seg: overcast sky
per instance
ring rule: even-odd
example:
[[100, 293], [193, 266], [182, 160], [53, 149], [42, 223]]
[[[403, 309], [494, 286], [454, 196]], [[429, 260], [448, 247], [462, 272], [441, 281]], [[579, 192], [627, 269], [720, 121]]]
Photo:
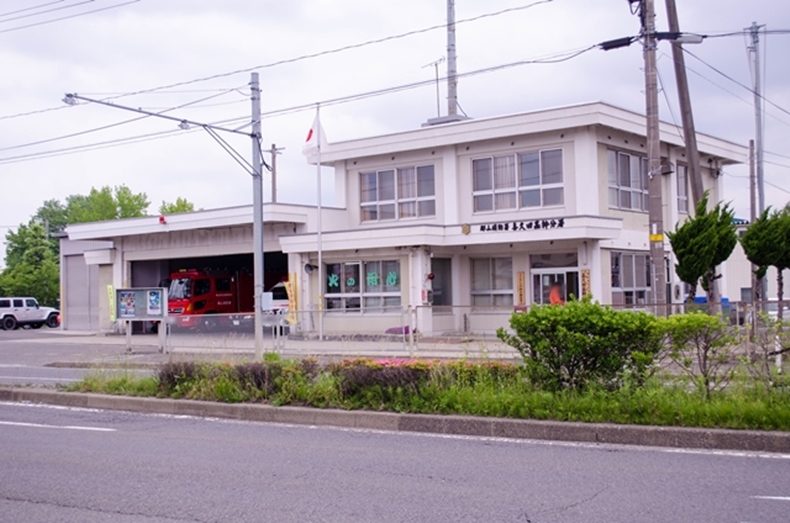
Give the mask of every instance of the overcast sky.
[[[202, 209], [251, 204], [251, 178], [204, 130], [179, 131], [175, 122], [150, 117], [118, 125], [139, 115], [91, 103], [68, 107], [60, 101], [67, 92], [158, 112], [173, 108], [171, 116], [236, 128], [250, 122], [249, 72], [257, 70], [261, 77], [264, 145], [284, 148], [278, 159], [278, 202], [315, 203], [315, 169], [307, 164], [300, 150], [315, 113], [313, 108], [276, 115], [269, 113], [427, 80], [429, 85], [390, 94], [321, 107], [322, 121], [329, 142], [413, 129], [438, 113], [432, 63], [446, 55], [446, 32], [441, 28], [307, 59], [299, 57], [438, 26], [446, 22], [446, 0], [222, 0], [0, 0], [0, 235], [28, 220], [45, 200], [88, 193], [92, 187], [126, 185], [136, 192], [146, 192], [151, 202], [148, 214], [156, 214], [160, 204], [183, 196]], [[566, 53], [639, 31], [639, 19], [630, 13], [628, 0], [456, 0], [458, 67], [460, 73]], [[638, 44], [607, 52], [596, 49], [561, 63], [522, 65], [460, 79], [458, 94], [461, 108], [473, 119], [601, 100], [644, 113], [642, 53]], [[746, 36], [710, 38], [688, 49], [702, 60], [686, 55], [697, 130], [746, 145], [755, 128], [752, 86]], [[765, 98], [766, 203], [778, 207], [790, 200], [790, 34], [760, 35]], [[790, 30], [790, 0], [677, 0], [682, 31], [713, 35], [741, 31], [755, 21], [770, 31]], [[658, 63], [665, 94], [660, 95], [661, 120], [680, 122], [669, 43], [659, 44]], [[743, 166], [725, 169], [725, 199], [732, 202], [739, 216], [749, 218], [747, 168]], [[247, 159], [251, 148], [248, 138], [225, 134], [225, 138]], [[664, 1], [656, 0], [658, 30], [667, 30]], [[148, 138], [120, 146], [78, 149], [133, 137]], [[332, 204], [331, 187], [325, 183], [325, 205]], [[441, 86], [441, 111], [446, 113], [445, 86]], [[272, 199], [267, 175], [264, 201]]]

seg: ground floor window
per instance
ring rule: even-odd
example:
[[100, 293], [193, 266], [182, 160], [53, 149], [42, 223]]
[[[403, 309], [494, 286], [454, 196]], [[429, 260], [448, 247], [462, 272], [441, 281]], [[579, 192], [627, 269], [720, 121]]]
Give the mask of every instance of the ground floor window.
[[341, 312], [361, 312], [370, 313], [399, 312], [401, 305], [401, 279], [400, 262], [396, 260], [378, 260], [376, 261], [356, 261], [326, 264], [326, 279], [324, 286], [326, 305], [326, 310]]
[[508, 307], [513, 305], [513, 266], [511, 257], [471, 258], [472, 292], [472, 304], [476, 307]]
[[651, 289], [650, 260], [650, 254], [611, 252], [611, 275], [612, 303], [616, 305], [639, 305], [651, 303], [652, 297]]

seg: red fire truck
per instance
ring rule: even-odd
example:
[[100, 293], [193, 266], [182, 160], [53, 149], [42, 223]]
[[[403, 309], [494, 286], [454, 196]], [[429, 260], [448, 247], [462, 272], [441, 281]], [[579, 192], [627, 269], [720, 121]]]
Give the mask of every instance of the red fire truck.
[[[183, 269], [172, 273], [162, 286], [168, 288], [168, 313], [175, 325], [182, 327], [204, 327], [208, 329], [214, 328], [221, 323], [230, 326], [252, 323], [254, 311], [254, 279], [252, 274], [244, 270], [235, 272], [192, 269]], [[275, 295], [274, 306], [279, 309], [283, 304]], [[287, 309], [288, 303], [286, 295], [284, 305]]]

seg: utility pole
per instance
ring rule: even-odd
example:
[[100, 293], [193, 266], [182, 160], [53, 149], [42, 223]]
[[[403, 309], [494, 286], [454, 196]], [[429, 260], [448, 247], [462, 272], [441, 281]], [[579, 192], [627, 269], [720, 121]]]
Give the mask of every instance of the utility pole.
[[[752, 43], [748, 48], [750, 53], [753, 58], [753, 68], [754, 74], [753, 83], [755, 114], [755, 162], [757, 193], [757, 215], [761, 215], [765, 209], [764, 182], [764, 159], [763, 136], [761, 78], [759, 55], [759, 28], [764, 27], [753, 22], [750, 28], [751, 39]], [[767, 299], [767, 281], [764, 277], [759, 280], [759, 298], [762, 301]]]
[[263, 357], [262, 297], [264, 290], [264, 261], [263, 200], [261, 134], [260, 99], [259, 76], [257, 72], [251, 72], [251, 88], [252, 154], [253, 202], [253, 231], [254, 243], [253, 248], [254, 304], [255, 356], [260, 361]]
[[447, 0], [447, 51], [448, 73], [448, 116], [453, 116], [457, 115], [458, 100], [457, 93], [457, 66], [456, 62], [455, 13], [455, 0]]
[[664, 258], [664, 250], [662, 184], [660, 158], [660, 147], [656, 58], [656, 48], [654, 0], [643, 0], [642, 10], [644, 49], [646, 96], [647, 132], [649, 210], [649, 233], [653, 297], [657, 306], [656, 311], [657, 315], [666, 316], [666, 266]]
[[[692, 208], [696, 208], [704, 193], [701, 171], [699, 154], [689, 92], [688, 80], [682, 44], [675, 39], [671, 42], [673, 59], [684, 133], [684, 138], [687, 157], [689, 178], [691, 182], [691, 194], [693, 202]], [[675, 0], [666, 0], [667, 13], [670, 33], [680, 33], [679, 24]]]
[[[756, 219], [756, 190], [755, 169], [756, 165], [755, 158], [755, 140], [749, 140], [749, 174], [750, 202], [750, 224], [754, 223]], [[755, 271], [757, 267], [751, 263], [751, 281], [752, 297], [751, 302], [752, 311], [755, 311], [755, 304], [763, 299], [762, 296], [761, 281], [756, 276]], [[752, 313], [752, 318], [756, 319], [756, 314]]]

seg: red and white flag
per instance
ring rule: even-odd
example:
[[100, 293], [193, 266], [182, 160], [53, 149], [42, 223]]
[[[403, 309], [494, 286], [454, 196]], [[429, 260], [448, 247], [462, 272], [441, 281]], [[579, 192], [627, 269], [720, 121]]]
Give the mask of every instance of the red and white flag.
[[319, 157], [321, 152], [325, 152], [328, 144], [325, 133], [321, 125], [318, 112], [317, 112], [312, 126], [307, 135], [306, 141], [303, 147], [303, 153], [306, 157], [309, 163], [317, 163]]

